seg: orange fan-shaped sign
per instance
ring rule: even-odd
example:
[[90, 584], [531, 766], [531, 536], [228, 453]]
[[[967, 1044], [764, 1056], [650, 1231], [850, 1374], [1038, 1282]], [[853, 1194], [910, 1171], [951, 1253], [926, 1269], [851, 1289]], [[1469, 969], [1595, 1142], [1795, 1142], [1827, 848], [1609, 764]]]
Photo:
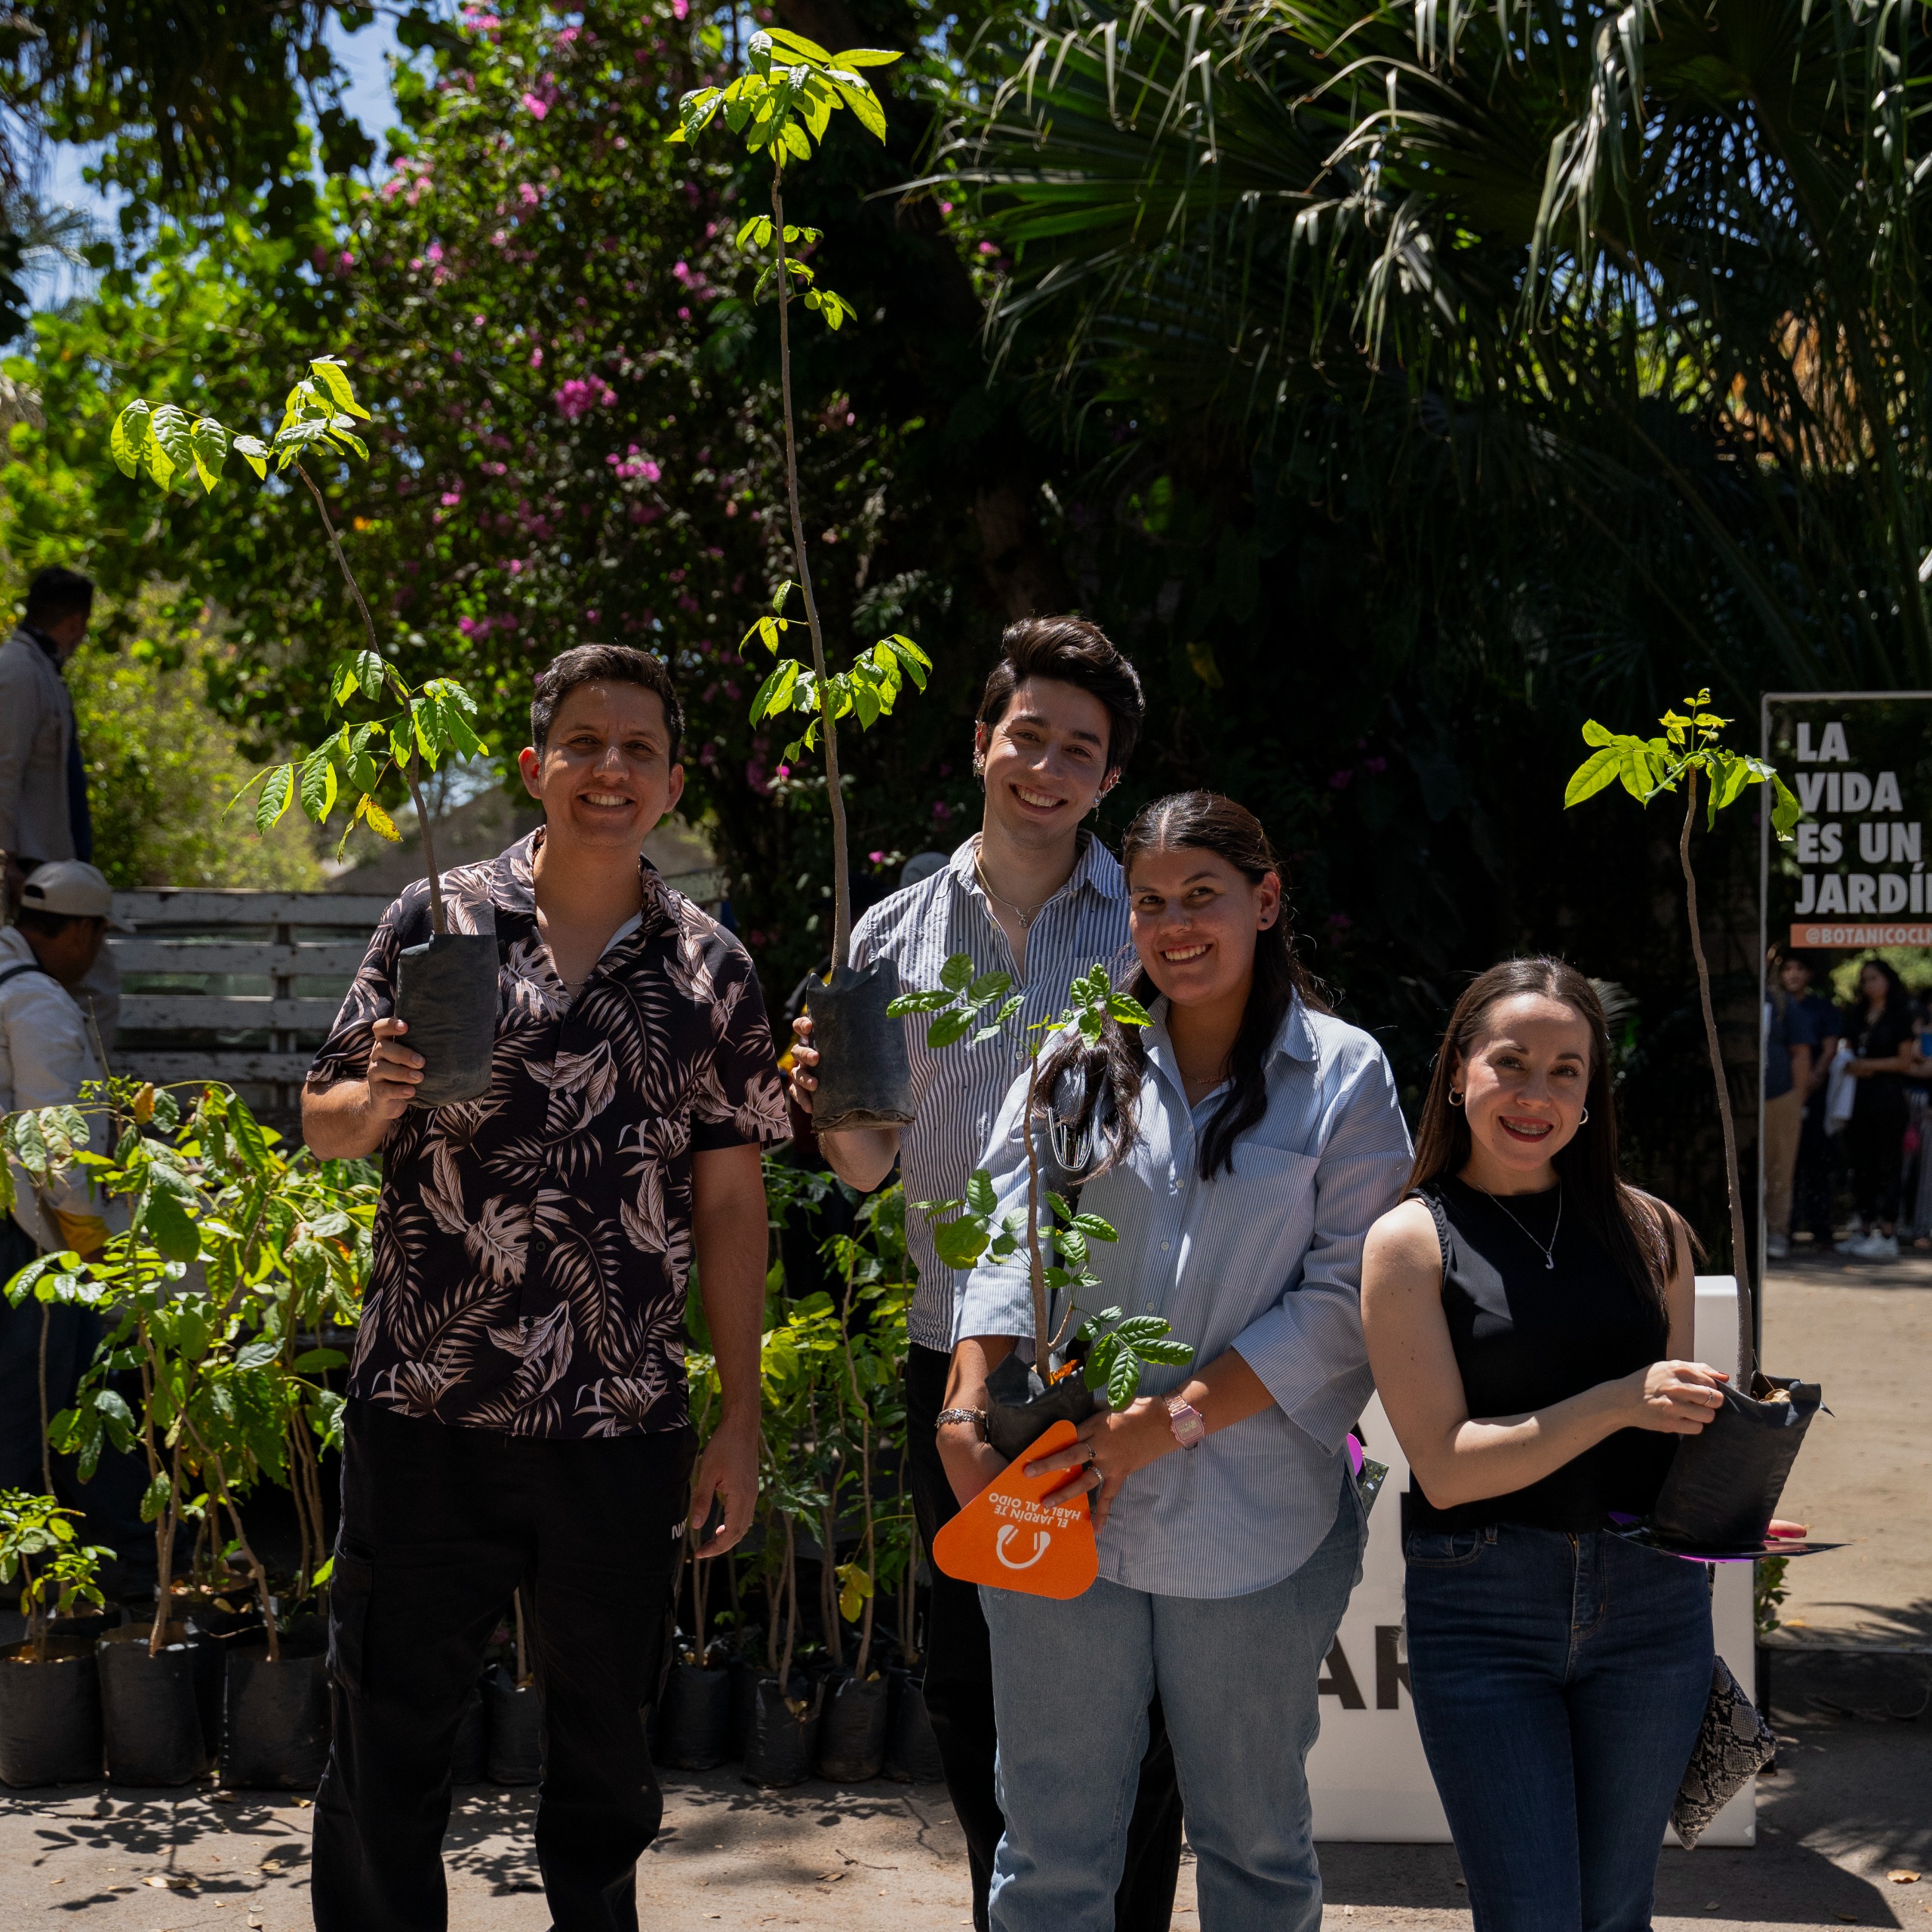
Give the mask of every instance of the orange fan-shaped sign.
[[1086, 1494], [1055, 1502], [1054, 1495], [1078, 1478], [1078, 1471], [1060, 1470], [1031, 1478], [1024, 1473], [1027, 1463], [1064, 1447], [1076, 1440], [1077, 1431], [1071, 1421], [1057, 1421], [995, 1481], [963, 1508], [937, 1534], [931, 1553], [940, 1569], [956, 1579], [1064, 1601], [1082, 1595], [1097, 1576], [1097, 1552]]

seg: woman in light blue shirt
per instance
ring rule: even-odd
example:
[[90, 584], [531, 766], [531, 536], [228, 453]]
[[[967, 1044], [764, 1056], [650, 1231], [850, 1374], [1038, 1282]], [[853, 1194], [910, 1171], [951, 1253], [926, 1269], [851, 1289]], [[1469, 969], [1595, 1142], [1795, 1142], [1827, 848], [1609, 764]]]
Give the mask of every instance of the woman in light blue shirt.
[[[1195, 1352], [1189, 1368], [1150, 1368], [1134, 1404], [1088, 1420], [1075, 1444], [1034, 1468], [1085, 1467], [1099, 1536], [1100, 1581], [1071, 1602], [983, 1589], [992, 1640], [1004, 1836], [998, 1849], [990, 1910], [995, 1932], [1110, 1932], [1151, 1693], [1164, 1705], [1193, 1848], [1203, 1932], [1312, 1932], [1321, 1915], [1303, 1764], [1318, 1727], [1318, 1678], [1358, 1571], [1365, 1531], [1343, 1444], [1371, 1389], [1358, 1310], [1360, 1256], [1367, 1228], [1400, 1196], [1411, 1152], [1389, 1066], [1374, 1041], [1331, 1015], [1294, 953], [1276, 860], [1254, 816], [1225, 798], [1193, 792], [1148, 807], [1123, 841], [1133, 938], [1152, 1026], [1124, 1030], [1112, 1047], [1118, 1112], [1106, 1162], [1086, 1185], [1081, 1206], [1115, 1226], [1118, 1245], [1096, 1248], [1092, 1306], [1164, 1315]], [[1012, 1352], [1032, 1349], [1029, 1275], [1020, 1262], [975, 1269], [961, 1297], [941, 1450], [962, 1503], [1005, 1466], [983, 1436], [987, 1375]], [[987, 1158], [1003, 1214], [1026, 1204], [1025, 1079], [1010, 1094]], [[1050, 1048], [1049, 1074], [1076, 1046]]]

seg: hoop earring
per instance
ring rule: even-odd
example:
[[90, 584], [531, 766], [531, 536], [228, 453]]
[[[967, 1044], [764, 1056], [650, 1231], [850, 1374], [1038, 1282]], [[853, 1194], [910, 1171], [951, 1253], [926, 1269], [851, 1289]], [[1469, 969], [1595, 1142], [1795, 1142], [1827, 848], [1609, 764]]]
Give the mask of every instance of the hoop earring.
[[1586, 1106], [1582, 1111], [1580, 1118], [1580, 1124], [1586, 1124], [1589, 1118], [1589, 1112]]
[[1464, 1096], [1462, 1092], [1451, 1089], [1447, 1095], [1448, 1104], [1453, 1107], [1462, 1107], [1464, 1103]]

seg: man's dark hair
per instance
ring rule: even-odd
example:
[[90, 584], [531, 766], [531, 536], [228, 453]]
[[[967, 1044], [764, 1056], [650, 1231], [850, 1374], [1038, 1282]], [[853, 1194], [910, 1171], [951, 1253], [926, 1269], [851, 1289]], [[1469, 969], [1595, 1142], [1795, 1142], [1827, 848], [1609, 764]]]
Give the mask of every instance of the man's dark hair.
[[603, 644], [577, 646], [559, 654], [537, 678], [531, 710], [531, 744], [539, 753], [544, 750], [549, 732], [563, 700], [572, 690], [594, 681], [628, 683], [654, 691], [660, 697], [669, 735], [669, 762], [678, 762], [685, 721], [683, 709], [668, 667], [660, 657], [631, 648]]
[[82, 573], [63, 567], [51, 567], [39, 571], [31, 581], [26, 592], [25, 612], [26, 620], [37, 626], [57, 623], [72, 615], [91, 612], [95, 587], [91, 580]]
[[1109, 771], [1124, 768], [1140, 736], [1144, 715], [1144, 701], [1139, 675], [1097, 626], [1076, 617], [1024, 619], [1008, 626], [1002, 638], [1002, 657], [986, 679], [977, 718], [990, 729], [1003, 718], [1019, 685], [1031, 677], [1051, 679], [1074, 686], [1093, 695], [1106, 711], [1109, 734], [1104, 764]]
[[100, 915], [61, 913], [39, 908], [23, 906], [16, 910], [15, 923], [20, 929], [50, 938], [57, 937], [70, 925], [91, 921], [98, 923]]

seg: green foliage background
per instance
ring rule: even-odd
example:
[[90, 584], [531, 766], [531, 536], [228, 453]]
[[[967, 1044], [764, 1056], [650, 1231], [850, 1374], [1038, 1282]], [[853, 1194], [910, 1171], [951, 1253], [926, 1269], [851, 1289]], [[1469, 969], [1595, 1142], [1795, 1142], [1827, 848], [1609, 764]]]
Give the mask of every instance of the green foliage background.
[[[833, 653], [903, 629], [935, 660], [928, 696], [848, 749], [857, 869], [882, 891], [903, 854], [955, 843], [977, 820], [969, 722], [1002, 624], [1029, 611], [1077, 608], [1106, 623], [1147, 679], [1149, 728], [1102, 830], [1164, 790], [1209, 783], [1257, 809], [1287, 860], [1294, 914], [1346, 1011], [1377, 1029], [1413, 1091], [1463, 976], [1511, 950], [1558, 949], [1635, 999], [1623, 1109], [1638, 1171], [1719, 1233], [1715, 1123], [1683, 1103], [1702, 1048], [1667, 826], [1561, 804], [1586, 715], [1625, 725], [1709, 685], [1749, 743], [1758, 691], [1924, 676], [1927, 368], [1918, 338], [1924, 197], [1915, 173], [1927, 62], [1918, 10], [1667, 3], [1648, 13], [1638, 60], [1606, 9], [1305, 6], [1109, 14], [1069, 0], [1035, 17], [898, 0], [783, 0], [775, 17], [824, 44], [906, 49], [881, 80], [888, 143], [841, 127], [788, 189], [788, 217], [824, 231], [813, 259], [858, 312], [836, 338], [801, 329], [795, 370], [814, 565]], [[318, 353], [346, 352], [378, 421], [368, 469], [327, 478], [346, 546], [405, 675], [462, 677], [500, 750], [518, 746], [533, 672], [567, 645], [601, 637], [664, 651], [688, 694], [690, 799], [733, 877], [733, 909], [776, 999], [824, 949], [829, 875], [823, 793], [745, 718], [759, 675], [734, 642], [784, 576], [774, 319], [728, 244], [764, 181], [728, 152], [666, 146], [681, 92], [732, 72], [744, 16], [601, 0], [567, 17], [528, 9], [411, 29], [387, 152], [364, 174], [339, 129], [251, 122], [246, 160], [179, 190], [137, 128], [120, 178], [152, 182], [94, 299], [37, 318], [6, 373], [40, 392], [48, 428], [16, 423], [0, 485], [0, 533], [15, 568], [69, 558], [127, 597], [173, 582], [218, 614], [222, 648], [197, 659], [211, 712], [252, 755], [319, 734], [322, 667], [357, 636], [309, 508], [275, 482], [157, 506], [105, 463], [106, 426], [128, 396], [164, 394], [235, 423]], [[1756, 828], [1741, 814], [1700, 845], [1721, 988], [1733, 1004], [1739, 1098], [1749, 1094]]]

